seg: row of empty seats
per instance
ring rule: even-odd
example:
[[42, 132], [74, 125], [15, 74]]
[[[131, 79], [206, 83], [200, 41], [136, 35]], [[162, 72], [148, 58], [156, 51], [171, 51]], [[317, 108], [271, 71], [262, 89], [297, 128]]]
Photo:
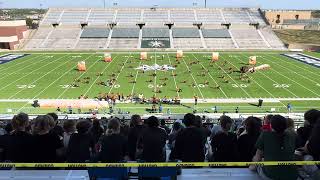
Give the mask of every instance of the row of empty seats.
[[265, 25], [264, 19], [262, 17], [259, 9], [241, 8], [236, 9], [232, 8], [196, 8], [198, 9], [190, 8], [158, 8], [154, 9], [146, 8], [110, 8], [106, 9], [90, 8], [85, 9], [83, 8], [71, 8], [69, 9], [50, 9], [42, 22], [42, 25], [49, 25], [53, 23], [59, 23], [67, 25], [73, 25], [85, 22], [89, 23], [91, 25], [99, 25], [106, 24], [109, 22], [116, 22], [120, 24], [125, 24], [134, 25], [138, 22], [144, 22], [151, 26], [152, 25], [158, 25], [167, 22], [174, 22], [179, 25], [187, 24], [191, 24], [199, 21], [205, 24], [219, 24], [227, 22], [241, 24], [253, 22], [258, 22], [263, 25]]

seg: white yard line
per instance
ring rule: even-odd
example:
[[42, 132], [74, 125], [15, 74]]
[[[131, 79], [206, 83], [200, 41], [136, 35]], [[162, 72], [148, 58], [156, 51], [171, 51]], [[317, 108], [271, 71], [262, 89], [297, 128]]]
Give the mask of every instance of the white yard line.
[[[301, 84], [290, 78], [285, 75], [282, 75], [284, 74], [277, 72], [279, 71], [275, 71], [276, 73], [280, 75], [293, 82], [298, 85], [311, 92], [319, 97], [320, 97], [320, 95], [315, 92], [312, 90]], [[262, 56], [261, 55], [262, 59], [268, 60]]]
[[[215, 84], [219, 86], [219, 85], [215, 80], [210, 73], [207, 68], [206, 69], [204, 65], [203, 67], [203, 63], [202, 65], [201, 60], [199, 64], [207, 71], [208, 71], [208, 74]], [[223, 91], [221, 87], [218, 89], [223, 93], [226, 98], [228, 98], [228, 97], [224, 91]], [[199, 61], [199, 60], [193, 53], [192, 55]]]
[[[54, 80], [56, 81], [51, 82], [51, 83], [45, 88], [33, 97], [32, 100], [36, 99], [36, 98], [42, 94], [46, 90], [59, 80], [65, 76], [65, 74], [67, 74], [69, 72], [74, 70], [74, 67], [71, 67], [70, 70], [67, 71], [58, 78]], [[24, 107], [28, 105], [28, 102], [18, 110], [18, 112], [22, 110]], [[93, 56], [95, 54], [93, 54], [89, 56], [84, 60], [86, 60]]]
[[[74, 59], [72, 58], [68, 59], [70, 60], [66, 60], [66, 62], [60, 64], [60, 65], [49, 71], [45, 74], [36, 79], [32, 82], [26, 85], [32, 85], [43, 78], [44, 77], [46, 76], [57, 69], [69, 62], [70, 62]], [[24, 91], [26, 89], [22, 89], [18, 91], [14, 94], [9, 97], [9, 99], [13, 98], [15, 96], [20, 93]]]
[[[263, 73], [258, 71], [258, 73], [262, 74], [264, 76], [273, 82], [277, 84], [280, 84], [268, 76]], [[287, 88], [284, 88], [284, 89], [297, 98], [300, 97], [298, 96]], [[239, 59], [241, 62], [246, 63], [248, 62], [243, 61], [240, 59]], [[241, 54], [240, 56], [247, 57], [245, 55]]]
[[[154, 94], [157, 95], [157, 81], [156, 83], [157, 79], [157, 75], [155, 76], [154, 77]], [[156, 52], [154, 52], [155, 63], [156, 65], [156, 59], [157, 61], [156, 57], [157, 59], [156, 55], [157, 57]], [[156, 74], [157, 73], [155, 69], [154, 73]]]
[[[220, 68], [234, 83], [248, 96], [250, 97], [248, 98], [252, 98], [252, 96], [251, 95], [247, 93], [247, 91], [242, 88], [228, 73], [221, 67], [218, 65], [216, 64], [218, 63], [213, 63]], [[223, 59], [223, 56], [221, 56], [221, 59]], [[224, 60], [227, 61], [229, 60]]]
[[[318, 83], [320, 83], [320, 81], [318, 82], [311, 79], [307, 77], [306, 77], [303, 75], [294, 71], [293, 70], [286, 67], [280, 64], [281, 63], [271, 62], [282, 67], [283, 68], [288, 70], [306, 79], [314, 83], [315, 83], [315, 85]], [[278, 60], [276, 61], [280, 60], [275, 56], [269, 56], [272, 58]]]
[[[36, 59], [41, 57], [41, 55], [39, 56], [34, 56], [31, 55], [23, 57], [21, 59], [19, 58], [11, 61], [11, 62], [18, 61], [22, 61], [18, 63], [10, 66], [8, 67], [6, 67], [0, 66], [0, 71], [4, 70], [5, 71], [9, 70], [11, 68], [15, 68], [16, 66], [20, 66], [22, 64], [26, 63], [30, 61], [32, 61]], [[30, 57], [32, 58], [27, 58]], [[32, 64], [34, 64], [33, 62]], [[23, 65], [22, 67], [24, 67]], [[16, 69], [15, 70], [16, 72]]]
[[[308, 69], [312, 67], [311, 66], [309, 67], [308, 65], [308, 68], [304, 68], [295, 64], [294, 62], [298, 62], [300, 61], [290, 61], [290, 59], [289, 57], [285, 57], [288, 58], [289, 60], [285, 60], [281, 58], [280, 59], [281, 61], [287, 64], [293, 65], [294, 66], [302, 70], [310, 73], [316, 76], [319, 76], [320, 78], [320, 73], [316, 73]], [[273, 54], [271, 55], [267, 54], [265, 54], [270, 56], [272, 57], [277, 55]], [[300, 62], [301, 64], [305, 64], [301, 62]], [[286, 56], [282, 56], [284, 57]]]
[[[90, 66], [88, 68], [86, 71], [76, 78], [77, 79], [81, 78], [82, 76], [86, 74], [89, 69], [94, 66], [97, 62], [101, 61], [101, 59], [99, 59], [96, 61]], [[70, 88], [66, 88], [57, 98], [58, 99], [60, 99], [62, 95], [66, 93]]]
[[[175, 90], [177, 94], [179, 99], [180, 99], [180, 94], [177, 89], [178, 88], [175, 76], [174, 75], [173, 70], [171, 70], [173, 78], [175, 85]], [[167, 54], [169, 61], [170, 65], [172, 66], [171, 60], [169, 55], [167, 52]]]
[[[131, 93], [132, 98], [133, 96], [133, 92], [134, 94], [135, 87], [137, 83], [138, 73], [139, 75], [139, 70], [136, 71], [135, 80], [134, 79], [135, 83], [134, 82], [132, 88]], [[139, 68], [141, 66], [142, 62], [140, 59]]]
[[[39, 67], [36, 69], [35, 69], [29, 73], [19, 78], [14, 81], [13, 81], [5, 86], [4, 85], [1, 89], [0, 87], [0, 90], [4, 89], [9, 86], [22, 79], [26, 77], [32, 73], [46, 66], [48, 66], [48, 65], [53, 63], [66, 56], [63, 56], [55, 60], [50, 62], [51, 63], [44, 64], [44, 65]], [[43, 62], [45, 60], [44, 58]]]
[[[0, 79], [0, 80], [5, 78], [20, 71], [25, 69], [29, 67], [30, 66], [35, 65], [33, 64], [37, 64], [41, 62], [47, 60], [45, 59], [49, 59], [47, 58], [40, 60], [38, 60], [38, 56], [35, 60], [34, 58], [34, 62], [29, 64], [26, 66], [22, 66], [22, 68], [18, 69], [15, 70], [15, 72], [9, 73], [8, 72], [6, 76], [2, 76]], [[4, 71], [6, 71], [10, 68], [12, 67], [8, 67], [8, 69], [4, 69]], [[40, 55], [39, 57], [41, 57]]]
[[[83, 95], [86, 96], [88, 92], [90, 92], [91, 89], [96, 82], [100, 77], [99, 75], [94, 81]], [[112, 63], [116, 60], [119, 55], [118, 55], [113, 59], [112, 60], [112, 61], [108, 63], [108, 65], [104, 68], [102, 72], [105, 72], [106, 70], [110, 65]]]
[[205, 99], [202, 92], [201, 91], [201, 90], [198, 85], [198, 84], [195, 79], [191, 70], [186, 63], [184, 59], [184, 56], [182, 59], [188, 70], [189, 71], [192, 78], [195, 84], [196, 85], [199, 92], [202, 98], [202, 99], [206, 100]]
[[116, 79], [116, 81], [112, 86], [109, 91], [108, 93], [109, 95], [114, 87], [115, 83], [117, 82], [118, 78], [123, 70], [125, 66], [131, 55], [131, 53], [130, 53], [124, 64], [120, 70], [120, 71], [117, 76]]
[[[254, 82], [255, 83], [260, 87], [266, 92], [270, 95], [271, 95], [272, 98], [276, 98], [273, 94], [262, 86], [256, 81], [255, 80], [252, 76], [253, 83]], [[237, 68], [234, 64], [229, 61], [228, 62], [228, 63]], [[240, 58], [238, 57], [236, 57], [238, 60], [242, 62]], [[281, 102], [280, 103], [285, 107], [287, 106]]]

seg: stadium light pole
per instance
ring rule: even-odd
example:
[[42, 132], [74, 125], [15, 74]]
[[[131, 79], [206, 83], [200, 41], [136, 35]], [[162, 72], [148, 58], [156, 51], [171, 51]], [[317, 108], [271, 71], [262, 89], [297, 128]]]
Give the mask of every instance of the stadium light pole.
[[207, 0], [204, 1], [205, 5], [205, 9], [207, 6]]

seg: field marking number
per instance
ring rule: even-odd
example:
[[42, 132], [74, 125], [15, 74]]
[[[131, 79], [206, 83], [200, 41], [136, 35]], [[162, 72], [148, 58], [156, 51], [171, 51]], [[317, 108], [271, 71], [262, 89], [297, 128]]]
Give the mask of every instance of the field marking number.
[[31, 89], [35, 87], [35, 85], [17, 85], [17, 88], [22, 89]]
[[272, 85], [276, 88], [288, 88], [292, 85], [288, 84], [274, 84]]
[[246, 88], [249, 86], [245, 84], [238, 84], [240, 85], [236, 84], [232, 84], [232, 87], [235, 88]]
[[62, 88], [64, 89], [73, 88], [77, 88], [71, 85], [58, 85]]

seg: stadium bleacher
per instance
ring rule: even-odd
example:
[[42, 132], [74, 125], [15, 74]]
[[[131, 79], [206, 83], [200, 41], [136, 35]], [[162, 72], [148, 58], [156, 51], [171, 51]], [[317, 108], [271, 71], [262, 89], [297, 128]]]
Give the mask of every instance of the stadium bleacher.
[[[152, 8], [114, 8], [110, 9], [88, 8], [51, 8], [47, 13], [42, 21], [38, 30], [29, 39], [24, 47], [26, 49], [43, 49], [62, 48], [83, 49], [87, 48], [92, 49], [96, 48], [101, 49], [103, 43], [107, 40], [103, 39], [95, 46], [89, 45], [91, 40], [83, 40], [83, 38], [108, 38], [106, 45], [102, 48], [120, 48], [138, 48], [142, 47], [140, 42], [145, 38], [166, 38], [165, 41], [170, 41], [171, 46], [160, 46], [157, 48], [179, 48], [179, 49], [199, 48], [240, 49], [285, 49], [285, 47], [266, 23], [259, 9], [251, 8]], [[107, 37], [107, 32], [99, 32], [93, 28], [109, 29], [109, 23], [113, 23], [115, 26], [111, 37]], [[230, 30], [218, 30], [226, 28], [221, 25], [231, 23]], [[198, 32], [193, 25], [196, 23], [203, 26]], [[141, 33], [137, 25], [138, 23], [145, 24]], [[260, 28], [255, 30], [249, 23], [256, 23]], [[166, 23], [173, 23], [172, 30], [165, 26]], [[82, 30], [80, 25], [84, 23], [89, 25]], [[55, 28], [49, 27], [53, 24], [59, 24]], [[64, 44], [63, 39], [72, 41]], [[96, 37], [98, 33], [103, 35]], [[217, 38], [227, 38], [225, 39], [215, 39]], [[194, 39], [194, 43], [189, 43]], [[143, 47], [152, 48], [147, 46]]]
[[84, 28], [84, 30], [83, 30], [80, 38], [108, 38], [110, 30], [106, 28]]

